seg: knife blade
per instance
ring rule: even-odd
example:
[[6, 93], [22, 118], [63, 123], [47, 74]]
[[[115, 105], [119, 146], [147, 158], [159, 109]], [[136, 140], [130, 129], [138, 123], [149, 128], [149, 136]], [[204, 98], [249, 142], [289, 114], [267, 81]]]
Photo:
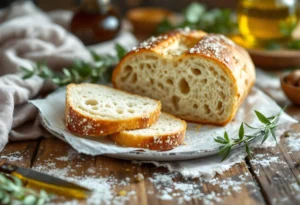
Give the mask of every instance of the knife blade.
[[84, 199], [88, 197], [91, 193], [91, 190], [73, 183], [54, 177], [50, 175], [39, 172], [34, 170], [5, 163], [0, 166], [0, 171], [4, 173], [11, 174], [17, 177], [22, 180], [25, 185], [25, 186], [30, 187], [44, 189], [47, 191], [52, 192], [68, 197], [72, 197], [80, 199]]

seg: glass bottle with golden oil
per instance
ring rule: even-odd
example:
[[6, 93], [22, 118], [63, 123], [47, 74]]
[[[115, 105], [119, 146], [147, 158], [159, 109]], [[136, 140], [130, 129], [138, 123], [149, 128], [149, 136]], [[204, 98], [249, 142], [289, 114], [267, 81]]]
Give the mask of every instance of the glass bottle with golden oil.
[[246, 42], [246, 44], [252, 47], [260, 47], [272, 40], [282, 41], [288, 37], [281, 32], [281, 26], [284, 25], [289, 26], [296, 25], [298, 18], [297, 16], [298, 4], [297, 0], [239, 0], [238, 2], [237, 13], [239, 30], [241, 34]]

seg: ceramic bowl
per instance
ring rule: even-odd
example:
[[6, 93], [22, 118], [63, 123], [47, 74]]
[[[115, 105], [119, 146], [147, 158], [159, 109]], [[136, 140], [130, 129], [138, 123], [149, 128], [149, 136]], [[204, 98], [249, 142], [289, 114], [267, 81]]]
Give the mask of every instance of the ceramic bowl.
[[282, 77], [281, 78], [281, 85], [282, 89], [287, 97], [292, 103], [296, 105], [300, 105], [300, 87], [292, 85], [286, 82], [286, 79], [287, 75], [286, 75]]
[[164, 9], [158, 8], [145, 7], [143, 8], [137, 8], [129, 10], [129, 11], [126, 16], [132, 24], [134, 32], [137, 35], [146, 35], [147, 37], [153, 35], [158, 24], [164, 20], [165, 19], [171, 17], [173, 13], [170, 11]]

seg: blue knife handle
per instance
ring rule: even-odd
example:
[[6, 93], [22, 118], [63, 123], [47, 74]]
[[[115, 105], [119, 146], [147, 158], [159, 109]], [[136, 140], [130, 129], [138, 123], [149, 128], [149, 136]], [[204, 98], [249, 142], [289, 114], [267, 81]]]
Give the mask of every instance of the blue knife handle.
[[0, 171], [5, 173], [10, 174], [16, 170], [17, 170], [18, 167], [16, 166], [4, 163], [4, 165], [3, 163], [0, 167]]

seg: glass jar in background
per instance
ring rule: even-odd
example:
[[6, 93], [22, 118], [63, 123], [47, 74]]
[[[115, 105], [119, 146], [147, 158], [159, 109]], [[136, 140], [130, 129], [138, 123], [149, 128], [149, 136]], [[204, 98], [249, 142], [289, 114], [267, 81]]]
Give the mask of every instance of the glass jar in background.
[[95, 44], [100, 42], [109, 40], [115, 37], [118, 33], [120, 31], [121, 23], [120, 17], [114, 6], [112, 5], [110, 0], [83, 0], [79, 9], [74, 15], [71, 22], [70, 28], [71, 32], [75, 34], [79, 38], [87, 45]]
[[283, 27], [289, 28], [297, 24], [298, 18], [298, 0], [238, 0], [237, 14], [238, 20], [238, 26], [240, 32], [247, 44], [251, 46], [261, 46], [267, 42], [271, 40], [283, 40], [289, 37], [281, 30], [285, 28]]

